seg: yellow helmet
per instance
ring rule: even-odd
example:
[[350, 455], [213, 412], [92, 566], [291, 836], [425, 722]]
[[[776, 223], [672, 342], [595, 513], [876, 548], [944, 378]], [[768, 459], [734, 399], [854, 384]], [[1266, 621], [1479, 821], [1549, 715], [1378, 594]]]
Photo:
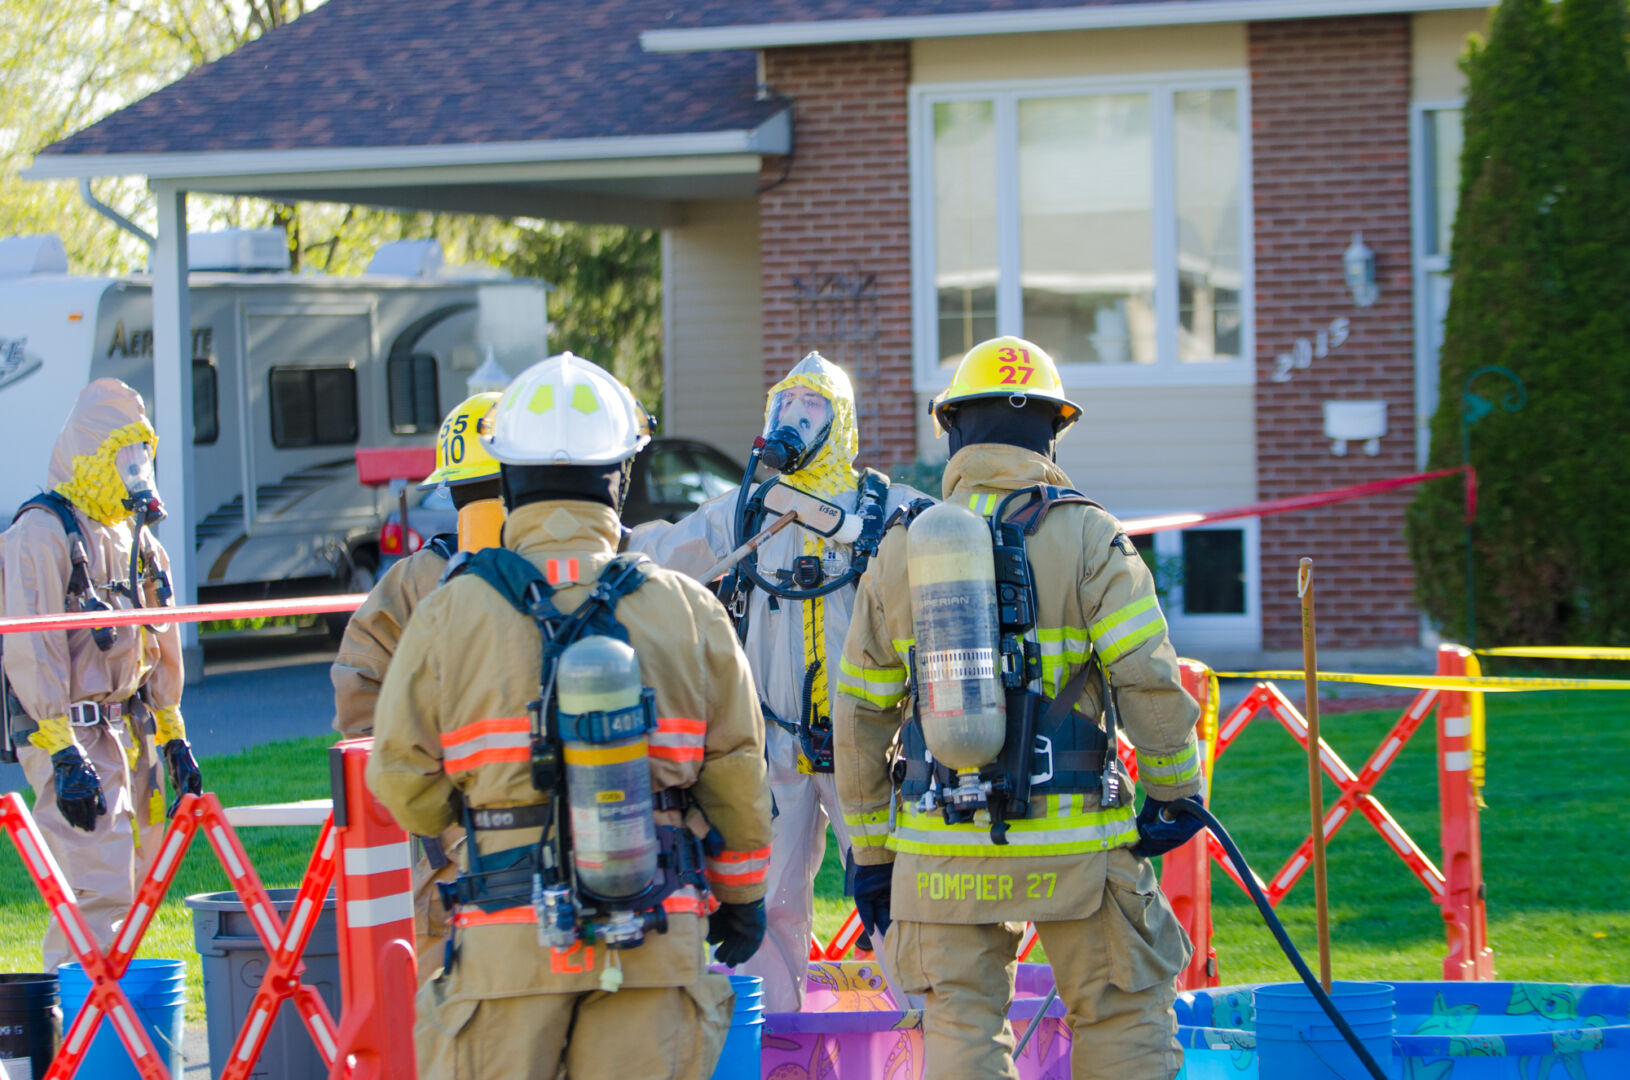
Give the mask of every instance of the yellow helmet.
[[1025, 399], [1040, 397], [1056, 407], [1055, 435], [1061, 435], [1082, 415], [1080, 406], [1065, 396], [1056, 365], [1046, 352], [1031, 342], [1015, 336], [1002, 336], [982, 342], [968, 351], [957, 367], [949, 387], [933, 400], [929, 410], [942, 430], [950, 428], [949, 417], [958, 405], [973, 400], [991, 398]]
[[444, 482], [454, 486], [499, 477], [499, 467], [478, 436], [491, 433], [489, 415], [502, 396], [497, 391], [472, 395], [454, 408], [443, 421], [438, 434], [436, 446], [436, 468], [419, 486], [423, 488], [433, 488]]

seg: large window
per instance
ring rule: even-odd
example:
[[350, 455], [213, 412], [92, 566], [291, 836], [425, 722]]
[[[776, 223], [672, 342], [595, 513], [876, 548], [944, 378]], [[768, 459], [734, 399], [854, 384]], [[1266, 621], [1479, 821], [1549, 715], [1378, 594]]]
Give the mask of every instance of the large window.
[[1248, 352], [1247, 179], [1243, 87], [1231, 77], [1186, 84], [1153, 81], [1136, 84], [918, 90], [916, 94], [916, 238], [919, 326], [918, 389], [939, 390], [947, 369], [974, 343], [999, 333], [1021, 334], [1048, 350], [1075, 382], [1144, 384], [1175, 378], [1248, 382], [1253, 375]]
[[275, 447], [284, 448], [354, 444], [358, 437], [357, 380], [354, 366], [344, 365], [315, 367], [272, 367], [268, 374], [271, 406], [272, 440]]

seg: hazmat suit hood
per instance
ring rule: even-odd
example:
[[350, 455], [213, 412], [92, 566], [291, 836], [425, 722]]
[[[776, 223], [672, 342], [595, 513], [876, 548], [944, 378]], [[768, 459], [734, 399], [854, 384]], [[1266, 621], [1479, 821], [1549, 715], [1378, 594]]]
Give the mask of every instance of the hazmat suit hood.
[[93, 519], [109, 526], [131, 518], [133, 511], [124, 505], [129, 492], [114, 461], [120, 449], [142, 443], [156, 448], [157, 436], [146, 416], [142, 396], [117, 378], [103, 378], [92, 381], [81, 391], [54, 444], [48, 471], [48, 485]]
[[856, 480], [853, 462], [858, 453], [858, 427], [852, 386], [846, 372], [812, 351], [770, 390], [767, 398], [765, 432], [767, 436], [790, 419], [786, 405], [786, 392], [798, 388], [815, 391], [828, 403], [830, 414], [828, 422], [820, 431], [799, 431], [800, 436], [813, 453], [809, 461], [797, 469], [783, 474], [783, 481], [806, 492], [826, 497], [853, 490]]

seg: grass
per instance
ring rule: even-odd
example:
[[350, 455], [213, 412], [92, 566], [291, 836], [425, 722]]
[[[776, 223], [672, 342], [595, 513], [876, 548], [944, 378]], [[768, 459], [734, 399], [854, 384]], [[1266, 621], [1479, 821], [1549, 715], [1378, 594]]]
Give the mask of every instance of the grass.
[[[1616, 802], [1630, 785], [1630, 737], [1623, 723], [1627, 702], [1613, 693], [1490, 695], [1488, 807], [1481, 816], [1490, 937], [1501, 979], [1576, 982], [1625, 982], [1630, 965], [1630, 856]], [[1329, 847], [1334, 969], [1342, 978], [1440, 979], [1445, 943], [1442, 921], [1427, 892], [1366, 822], [1355, 815]], [[1305, 760], [1291, 737], [1266, 718], [1245, 731], [1220, 761], [1212, 804], [1263, 878], [1270, 878], [1307, 832]], [[329, 789], [325, 750], [331, 737], [270, 743], [237, 755], [206, 758], [202, 766], [210, 787], [228, 806], [323, 797]], [[1245, 895], [1213, 868], [1215, 940], [1223, 982], [1281, 981], [1292, 974]], [[144, 942], [141, 955], [187, 959], [190, 1021], [202, 1017], [201, 973], [184, 896], [230, 888], [211, 850], [201, 839], [194, 846]], [[1439, 846], [1434, 742], [1429, 721], [1379, 784], [1376, 795], [1435, 862]], [[0, 971], [37, 970], [47, 913], [18, 858], [0, 855]], [[315, 828], [255, 828], [240, 836], [268, 888], [298, 885], [316, 836]], [[1330, 716], [1323, 725], [1326, 739], [1356, 770], [1396, 719], [1396, 711]], [[816, 881], [816, 930], [828, 940], [849, 911], [834, 843], [828, 845], [828, 857]], [[1306, 874], [1277, 909], [1298, 945], [1311, 958], [1314, 950], [1312, 879]], [[1326, 783], [1327, 806], [1340, 793]]]

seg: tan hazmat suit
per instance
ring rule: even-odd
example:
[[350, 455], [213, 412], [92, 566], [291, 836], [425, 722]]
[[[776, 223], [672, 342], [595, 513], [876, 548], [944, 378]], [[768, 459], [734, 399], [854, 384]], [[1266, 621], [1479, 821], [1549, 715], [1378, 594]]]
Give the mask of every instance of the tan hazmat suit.
[[[155, 631], [144, 626], [118, 628], [112, 648], [101, 652], [88, 629], [6, 635], [3, 643], [5, 678], [37, 730], [28, 740], [18, 739], [18, 759], [36, 796], [33, 813], [99, 945], [106, 949], [125, 920], [138, 882], [156, 850], [164, 825], [165, 798], [156, 746], [185, 735], [179, 711], [183, 674], [179, 629], [173, 622]], [[112, 455], [122, 444], [155, 440], [140, 395], [117, 379], [98, 379], [82, 390], [53, 447], [47, 487], [69, 498], [84, 542], [91, 591], [116, 610], [133, 606], [118, 589], [128, 578], [134, 531]], [[67, 611], [71, 561], [70, 543], [61, 521], [47, 508], [27, 510], [0, 538], [5, 615], [18, 617]], [[51, 755], [71, 742], [78, 744], [98, 773], [108, 808], [88, 834], [69, 825], [57, 807]], [[73, 958], [63, 930], [53, 918], [43, 941], [46, 971]], [[142, 530], [147, 566], [168, 573], [169, 557], [150, 531]], [[155, 577], [149, 573], [142, 606], [160, 607]], [[87, 724], [71, 727], [67, 722], [71, 706]], [[135, 696], [144, 685], [150, 694], [151, 711]]]
[[[561, 1064], [572, 1078], [706, 1078], [719, 1054], [732, 1007], [728, 980], [706, 970], [704, 900], [686, 888], [666, 901], [669, 929], [614, 957], [624, 976], [621, 990], [606, 993], [607, 949], [580, 945], [566, 952], [541, 948], [529, 903], [492, 913], [462, 908], [454, 916], [457, 951], [453, 965], [420, 991], [416, 1035], [420, 1075], [445, 1080], [552, 1078]], [[460, 802], [474, 810], [537, 805], [546, 800], [530, 780], [526, 706], [538, 693], [541, 641], [535, 624], [474, 574], [445, 583], [419, 605], [401, 640], [380, 694], [367, 781], [377, 797], [407, 830], [432, 836], [456, 823]], [[640, 660], [643, 682], [655, 690], [659, 727], [649, 744], [653, 789], [680, 787], [723, 838], [726, 851], [706, 863], [713, 896], [724, 902], [748, 903], [763, 897], [770, 834], [770, 806], [760, 722], [749, 670], [725, 613], [711, 595], [687, 577], [652, 566], [649, 579], [615, 609]], [[615, 551], [621, 528], [611, 508], [583, 501], [547, 501], [524, 505], [508, 516], [504, 544], [529, 559], [557, 583], [553, 601], [562, 612], [574, 611]], [[538, 842], [540, 828], [482, 830], [474, 841], [484, 855]], [[680, 824], [677, 811], [663, 811], [669, 824]]]
[[[436, 587], [448, 561], [430, 545], [393, 564], [350, 619], [330, 673], [335, 689], [335, 729], [347, 738], [372, 735], [379, 690], [408, 620], [422, 599]], [[462, 828], [447, 829], [436, 839], [449, 861], [435, 867], [422, 845], [413, 865], [415, 945], [420, 983], [428, 980], [439, 966], [448, 931], [447, 914], [441, 902], [436, 884], [456, 878], [458, 866], [450, 858], [463, 839]]]
[[[835, 728], [837, 785], [860, 863], [894, 862], [891, 924], [885, 946], [908, 992], [925, 992], [925, 1075], [946, 1078], [1017, 1077], [1006, 1016], [1014, 991], [1015, 954], [1022, 922], [1033, 921], [1052, 965], [1074, 1037], [1073, 1080], [1171, 1080], [1183, 1061], [1175, 1039], [1174, 976], [1186, 963], [1191, 948], [1156, 881], [1151, 864], [1126, 850], [1137, 841], [1134, 806], [1102, 808], [1098, 792], [1044, 793], [1033, 799], [1030, 818], [1012, 823], [1006, 847], [989, 840], [989, 822], [948, 825], [940, 813], [893, 803], [888, 750], [913, 713], [906, 663], [915, 635], [907, 560], [907, 529], [894, 528], [862, 582], [844, 652]], [[1167, 800], [1200, 792], [1195, 703], [1184, 691], [1149, 572], [1112, 515], [1094, 507], [1060, 503], [1026, 542], [1039, 606], [1031, 636], [1041, 654], [1041, 679], [1031, 689], [1055, 696], [1096, 651], [1118, 696], [1123, 729], [1137, 749], [1142, 784], [1152, 797]], [[1069, 486], [1064, 472], [1040, 454], [1008, 446], [978, 443], [961, 449], [947, 465], [944, 497], [988, 517], [1004, 494], [1037, 484]], [[1091, 681], [1077, 706], [1077, 723], [1101, 722], [1101, 702]]]

